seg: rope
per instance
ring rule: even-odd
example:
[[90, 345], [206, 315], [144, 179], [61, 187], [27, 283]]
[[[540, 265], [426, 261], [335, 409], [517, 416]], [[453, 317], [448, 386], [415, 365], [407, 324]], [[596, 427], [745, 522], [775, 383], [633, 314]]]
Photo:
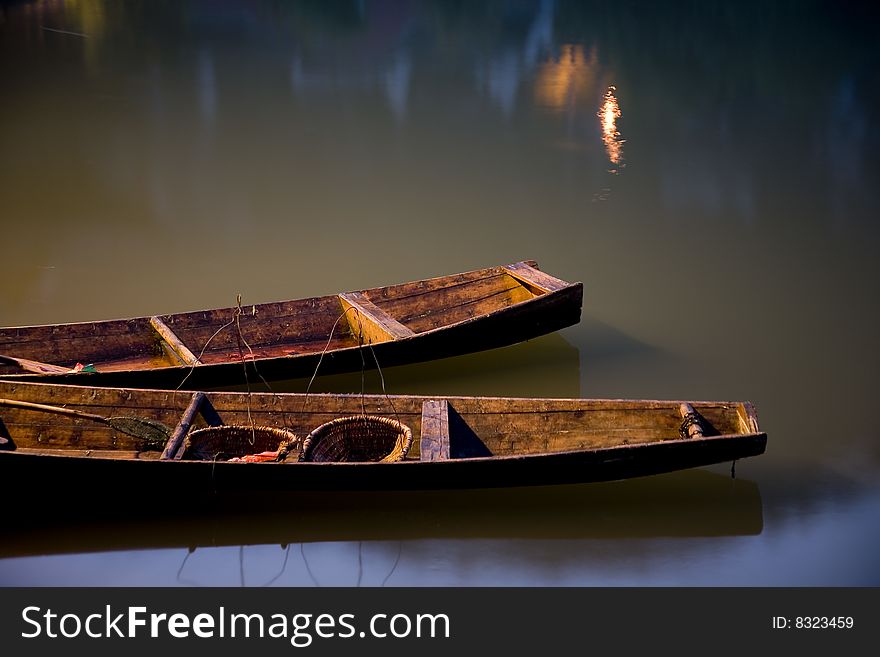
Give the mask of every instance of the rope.
[[[361, 359], [361, 387], [360, 391], [361, 407], [361, 414], [366, 418], [365, 399], [365, 371], [366, 365], [364, 357], [364, 335], [359, 310], [352, 306], [341, 313], [332, 326], [327, 342], [321, 353], [317, 364], [308, 384], [302, 406], [301, 413], [305, 411], [311, 388], [316, 378], [324, 357], [330, 346], [336, 327], [349, 311], [355, 311], [358, 325], [358, 346]], [[383, 395], [388, 402], [398, 422], [402, 423], [391, 398], [387, 391], [384, 376], [372, 343], [367, 343], [374, 360], [380, 380]]]
[[703, 431], [703, 427], [698, 415], [692, 412], [685, 415], [680, 426], [679, 431], [680, 436], [684, 438], [689, 438], [690, 434], [689, 430], [692, 426], [696, 426], [702, 435]]
[[[253, 428], [254, 422], [251, 412], [251, 391], [247, 368], [247, 360], [242, 349], [243, 343], [250, 356], [250, 361], [256, 374], [272, 395], [280, 411], [283, 425], [287, 429], [288, 424], [281, 397], [275, 392], [257, 367], [256, 356], [252, 348], [244, 337], [241, 327], [240, 320], [243, 313], [241, 302], [241, 293], [236, 295], [236, 306], [233, 310], [232, 318], [216, 330], [205, 343], [196, 360], [201, 361], [202, 357], [213, 340], [224, 330], [234, 325], [236, 329], [236, 339], [240, 362], [242, 363], [247, 395], [246, 407], [249, 425]], [[195, 362], [175, 390], [180, 390], [197, 366]], [[255, 435], [251, 443], [255, 443]]]
[[[257, 368], [255, 353], [243, 334], [241, 327], [240, 319], [243, 313], [240, 293], [238, 294], [231, 319], [216, 330], [205, 343], [196, 358], [199, 362], [211, 343], [220, 333], [234, 325], [236, 330], [236, 343], [239, 359], [242, 364], [246, 390], [246, 407], [248, 423], [251, 429], [250, 445], [256, 444], [256, 427], [251, 410], [251, 389], [246, 361], [250, 360], [255, 372], [275, 400], [281, 413], [283, 426], [287, 428], [288, 424], [281, 397], [273, 389]], [[355, 311], [357, 324], [358, 351], [361, 361], [361, 383], [360, 394], [361, 416], [366, 418], [365, 383], [366, 360], [364, 354], [364, 333], [360, 310], [350, 306], [339, 315], [332, 326], [326, 343], [320, 354], [314, 371], [307, 386], [300, 414], [304, 413], [310, 397], [310, 393], [326, 354], [329, 350], [337, 327], [349, 311]], [[387, 391], [384, 375], [372, 344], [367, 342], [379, 375], [382, 392], [399, 424], [403, 424], [391, 398]], [[175, 390], [180, 390], [196, 368], [195, 362]], [[279, 452], [279, 460], [284, 460], [287, 454], [285, 449], [283, 455]], [[244, 357], [246, 349], [249, 358]]]
[[[305, 411], [305, 407], [308, 401], [310, 390], [315, 379], [316, 378], [324, 357], [329, 348], [332, 341], [334, 331], [339, 323], [349, 311], [354, 310], [357, 312], [357, 309], [353, 307], [349, 307], [337, 318], [332, 327], [326, 344], [321, 353], [318, 362], [307, 387], [301, 413]], [[362, 328], [358, 317], [359, 328], [359, 332], [362, 336]]]

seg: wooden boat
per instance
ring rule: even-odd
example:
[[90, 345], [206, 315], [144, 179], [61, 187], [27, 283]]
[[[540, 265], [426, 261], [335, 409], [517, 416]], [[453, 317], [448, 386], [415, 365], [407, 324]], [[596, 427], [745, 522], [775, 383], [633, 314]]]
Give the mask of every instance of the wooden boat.
[[238, 384], [259, 379], [272, 380], [311, 376], [320, 361], [322, 374], [361, 370], [364, 343], [373, 347], [368, 363], [375, 357], [382, 367], [440, 358], [513, 344], [573, 325], [580, 320], [583, 284], [566, 282], [540, 271], [533, 260], [409, 283], [314, 298], [158, 316], [57, 325], [0, 328], [0, 377], [36, 381], [93, 385], [192, 389]]
[[[226, 490], [231, 491], [441, 489], [576, 483], [623, 479], [736, 460], [763, 453], [767, 441], [748, 402], [702, 402], [409, 396], [215, 392], [211, 393], [38, 384], [0, 381], [0, 481], [10, 495], [34, 487], [66, 491], [91, 487], [110, 495], [140, 495], [181, 504], [180, 493]], [[378, 444], [369, 458], [386, 460], [320, 462], [321, 446], [332, 439], [322, 429], [352, 418], [376, 415], [396, 426], [389, 439], [379, 428], [339, 439], [349, 445], [348, 456]], [[267, 452], [255, 426], [298, 436], [292, 443], [270, 433], [270, 449], [286, 460], [255, 463], [225, 460], [242, 456], [234, 451]], [[198, 444], [209, 426], [229, 428], [230, 441]], [[159, 441], [138, 431], [140, 423], [165, 427]], [[243, 427], [247, 444], [236, 441]]]

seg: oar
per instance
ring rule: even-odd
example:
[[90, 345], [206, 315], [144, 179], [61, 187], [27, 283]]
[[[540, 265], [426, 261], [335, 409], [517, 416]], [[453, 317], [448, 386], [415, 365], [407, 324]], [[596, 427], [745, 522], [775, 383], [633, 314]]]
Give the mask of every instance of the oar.
[[102, 423], [108, 425], [116, 431], [139, 438], [144, 441], [146, 448], [162, 450], [171, 434], [172, 430], [166, 425], [153, 419], [124, 416], [107, 417], [82, 411], [60, 407], [9, 399], [0, 398], [0, 406], [39, 411], [80, 418]]
[[70, 373], [72, 369], [23, 358], [18, 358], [0, 354], [0, 363], [4, 363], [17, 366], [26, 371], [34, 373], [47, 374], [57, 374]]

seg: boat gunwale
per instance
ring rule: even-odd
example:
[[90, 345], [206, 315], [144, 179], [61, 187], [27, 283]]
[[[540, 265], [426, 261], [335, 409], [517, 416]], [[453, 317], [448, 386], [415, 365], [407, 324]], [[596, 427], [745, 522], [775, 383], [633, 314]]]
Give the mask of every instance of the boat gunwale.
[[[154, 463], [176, 463], [217, 467], [252, 465], [273, 465], [277, 466], [292, 465], [308, 468], [326, 467], [343, 468], [361, 468], [366, 466], [379, 469], [390, 467], [411, 466], [418, 464], [436, 467], [442, 464], [487, 463], [536, 461], [551, 458], [561, 458], [589, 454], [601, 455], [619, 451], [623, 454], [648, 448], [657, 448], [664, 446], [706, 444], [722, 440], [726, 442], [739, 441], [766, 440], [767, 436], [766, 432], [722, 434], [697, 438], [672, 438], [600, 447], [535, 452], [519, 454], [504, 454], [484, 456], [458, 457], [429, 461], [414, 458], [394, 462], [370, 461], [348, 462], [272, 462], [246, 463], [242, 462], [170, 459], [90, 456], [78, 454], [42, 453], [39, 449], [27, 448], [8, 450], [0, 450], [0, 456], [18, 454], [19, 456], [90, 461]], [[69, 451], [92, 451], [111, 452], [114, 450], [84, 450], [80, 448], [74, 448]], [[135, 450], [125, 449], [118, 452], [135, 452]], [[57, 452], [65, 451], [63, 448], [52, 448]]]
[[[432, 400], [463, 401], [516, 402], [538, 402], [568, 404], [611, 404], [621, 406], [622, 410], [655, 409], [674, 406], [686, 402], [696, 407], [711, 408], [736, 408], [753, 404], [748, 401], [718, 400], [696, 400], [584, 397], [543, 397], [466, 395], [383, 393], [292, 392], [211, 390], [202, 390], [213, 404], [217, 399], [252, 398], [323, 399], [338, 398], [369, 401], [390, 399], [427, 401]], [[173, 390], [165, 388], [132, 388], [116, 386], [87, 386], [68, 383], [48, 383], [27, 381], [0, 376], [0, 386], [7, 385], [12, 386], [23, 385], [32, 390], [40, 390], [48, 387], [60, 388], [72, 393], [80, 393], [95, 390], [107, 395], [114, 394], [125, 395], [129, 393], [140, 396], [179, 394], [188, 398], [196, 391], [187, 389]], [[579, 409], [560, 409], [556, 411], [488, 411], [492, 413], [567, 412]], [[636, 408], [627, 409], [628, 404]]]

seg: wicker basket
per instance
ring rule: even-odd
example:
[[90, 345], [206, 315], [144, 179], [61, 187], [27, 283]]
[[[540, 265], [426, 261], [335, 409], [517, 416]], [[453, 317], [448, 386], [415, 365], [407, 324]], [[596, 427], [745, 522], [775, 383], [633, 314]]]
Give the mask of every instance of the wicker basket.
[[412, 429], [396, 420], [387, 417], [361, 415], [334, 419], [318, 427], [309, 434], [303, 442], [300, 461], [325, 462], [382, 462], [402, 461], [406, 456], [412, 443]]
[[278, 461], [283, 461], [290, 451], [297, 452], [301, 444], [301, 438], [289, 430], [267, 426], [231, 425], [225, 425], [194, 430], [186, 437], [182, 458], [188, 460], [224, 461], [266, 451], [279, 451]]

